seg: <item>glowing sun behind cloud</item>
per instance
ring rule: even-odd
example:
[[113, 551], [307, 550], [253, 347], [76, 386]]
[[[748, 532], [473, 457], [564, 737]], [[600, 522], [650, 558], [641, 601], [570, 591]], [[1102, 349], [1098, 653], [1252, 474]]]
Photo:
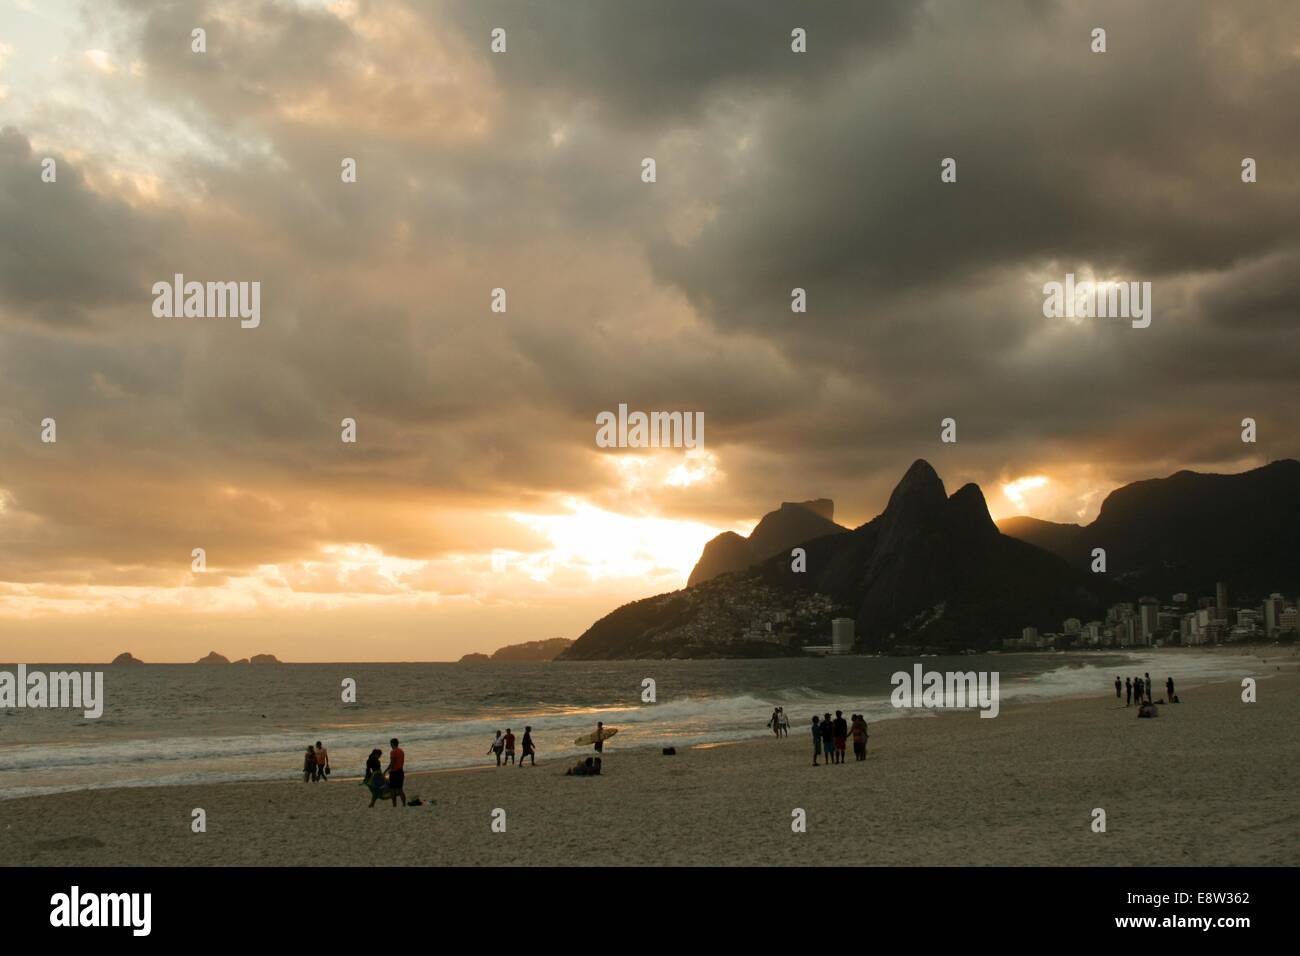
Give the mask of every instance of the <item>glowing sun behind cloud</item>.
[[1041, 499], [1040, 495], [1033, 494], [1050, 486], [1050, 479], [1044, 475], [1034, 475], [1021, 477], [1009, 482], [1002, 484], [1001, 489], [1003, 495], [1014, 507], [1017, 513], [1024, 514], [1031, 506], [1031, 499]]
[[513, 513], [508, 516], [542, 535], [552, 546], [542, 552], [510, 557], [508, 563], [524, 567], [534, 580], [547, 580], [561, 570], [578, 570], [594, 580], [617, 578], [679, 578], [674, 587], [683, 587], [706, 542], [718, 533], [718, 529], [696, 522], [648, 516], [628, 516], [607, 511], [577, 499], [566, 499], [566, 513], [550, 515]]

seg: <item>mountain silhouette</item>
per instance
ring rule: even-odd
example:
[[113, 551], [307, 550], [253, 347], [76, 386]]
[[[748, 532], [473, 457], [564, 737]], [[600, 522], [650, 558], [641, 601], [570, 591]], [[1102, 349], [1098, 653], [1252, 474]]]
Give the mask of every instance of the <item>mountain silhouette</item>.
[[[1103, 576], [1086, 573], [1056, 555], [1001, 533], [990, 517], [980, 488], [969, 483], [949, 497], [940, 478], [928, 462], [918, 459], [906, 472], [880, 515], [853, 531], [838, 529], [796, 543], [806, 552], [806, 568], [798, 571], [787, 549], [747, 568], [674, 592], [627, 604], [593, 624], [562, 657], [569, 659], [684, 656], [772, 656], [799, 652], [802, 643], [827, 643], [830, 617], [853, 617], [859, 648], [885, 650], [920, 647], [942, 650], [994, 647], [1026, 626], [1055, 630], [1066, 617], [1098, 617], [1109, 604], [1132, 596]], [[789, 636], [767, 637], [764, 618], [788, 624]]]
[[1138, 481], [1115, 490], [1104, 501], [1097, 518], [1090, 525], [1060, 524], [1020, 516], [1000, 522], [1002, 532], [1054, 553], [1080, 569], [1090, 567], [1093, 548], [1105, 549], [1108, 576], [1131, 589], [1159, 594], [1178, 592], [1213, 594], [1216, 582], [1225, 582], [1233, 592], [1262, 597], [1274, 591], [1293, 592], [1300, 581], [1300, 461], [1286, 458], [1240, 474], [1228, 475], [1180, 471], [1166, 478]]
[[733, 532], [724, 532], [707, 543], [699, 560], [689, 576], [688, 586], [694, 586], [724, 574], [740, 571], [813, 538], [848, 530], [834, 522], [834, 503], [828, 499], [815, 499], [803, 502], [783, 502], [778, 510], [766, 514], [746, 539]]

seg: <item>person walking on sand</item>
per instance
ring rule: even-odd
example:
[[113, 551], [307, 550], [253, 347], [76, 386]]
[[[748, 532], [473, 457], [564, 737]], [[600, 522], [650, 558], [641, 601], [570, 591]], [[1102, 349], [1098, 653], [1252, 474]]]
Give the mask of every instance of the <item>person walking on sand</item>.
[[[811, 723], [811, 728], [814, 750], [813, 766], [819, 766], [819, 757], [822, 753], [822, 732], [818, 715], [813, 715]], [[829, 763], [829, 755], [827, 760]]]
[[394, 807], [396, 807], [399, 796], [405, 808], [406, 804], [406, 799], [404, 791], [404, 751], [400, 748], [398, 739], [393, 737], [390, 741], [390, 758], [386, 773]]
[[1122, 685], [1121, 680], [1118, 675], [1115, 679], [1115, 690], [1117, 699], [1119, 699], [1123, 696], [1122, 691]]
[[848, 733], [848, 722], [843, 718], [842, 711], [837, 710], [833, 726], [835, 750], [835, 763], [840, 764], [845, 763], [846, 753], [846, 745]]
[[530, 759], [530, 766], [535, 766], [535, 747], [531, 735], [531, 726], [526, 726], [522, 740], [522, 748], [521, 755], [519, 759], [518, 766], [523, 766], [523, 759]]
[[1133, 690], [1132, 679], [1127, 677], [1126, 677], [1124, 682], [1125, 690], [1125, 701], [1126, 707], [1132, 706], [1131, 705]]
[[505, 733], [504, 742], [505, 763], [515, 763], [515, 737], [510, 728], [507, 728]]
[[780, 738], [780, 709], [775, 707], [768, 722], [768, 726], [773, 730], [774, 736]]
[[504, 747], [504, 742], [502, 732], [498, 729], [495, 733], [495, 738], [489, 749], [488, 754], [494, 754], [496, 758], [496, 762], [498, 767], [502, 765], [502, 755]]
[[1172, 676], [1168, 676], [1166, 681], [1167, 699], [1168, 703], [1172, 703], [1174, 699], [1174, 691], [1175, 685]]
[[788, 737], [790, 725], [788, 716], [783, 707], [777, 709], [780, 711], [780, 725], [782, 736]]
[[317, 767], [318, 778], [322, 781], [327, 781], [329, 775], [331, 771], [328, 754], [321, 741], [317, 741], [315, 745], [315, 756]]
[[308, 744], [305, 755], [303, 770], [303, 782], [315, 782], [316, 776], [316, 765], [314, 748]]

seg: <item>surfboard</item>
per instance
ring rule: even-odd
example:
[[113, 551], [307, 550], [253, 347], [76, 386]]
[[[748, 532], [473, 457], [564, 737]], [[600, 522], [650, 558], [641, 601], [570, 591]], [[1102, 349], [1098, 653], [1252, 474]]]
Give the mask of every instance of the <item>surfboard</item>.
[[602, 740], [607, 740], [617, 733], [617, 728], [604, 728], [599, 738], [595, 731], [587, 735], [582, 736], [574, 740], [575, 745], [588, 745], [596, 743], [598, 739]]

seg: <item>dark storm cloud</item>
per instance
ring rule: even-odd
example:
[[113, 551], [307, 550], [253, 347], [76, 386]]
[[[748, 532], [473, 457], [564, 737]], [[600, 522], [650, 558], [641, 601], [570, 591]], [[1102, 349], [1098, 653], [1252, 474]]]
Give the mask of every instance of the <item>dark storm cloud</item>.
[[[134, 280], [149, 249], [167, 237], [166, 225], [151, 217], [136, 214], [123, 202], [105, 198], [88, 189], [81, 170], [61, 152], [35, 155], [28, 139], [18, 128], [0, 128], [0, 276], [0, 303], [15, 317], [29, 316], [51, 326], [85, 324], [94, 308], [124, 302], [136, 289]], [[54, 159], [55, 183], [42, 181], [43, 160]]]
[[[98, 581], [175, 561], [206, 528], [224, 537], [232, 571], [353, 540], [418, 557], [508, 540], [499, 523], [481, 536], [398, 517], [441, 502], [495, 512], [539, 505], [552, 493], [579, 494], [615, 511], [631, 503], [592, 458], [595, 412], [618, 407], [701, 409], [727, 481], [656, 496], [656, 509], [716, 521], [751, 520], [781, 500], [834, 495], [844, 519], [869, 519], [912, 458], [931, 457], [950, 487], [1085, 461], [1116, 482], [1243, 455], [1234, 422], [1259, 417], [1267, 454], [1295, 454], [1295, 394], [1288, 381], [1300, 296], [1296, 102], [1300, 16], [1290, 4], [966, 4], [358, 3], [355, 19], [286, 3], [121, 4], [121, 19], [94, 9], [144, 67], [137, 81], [115, 80], [116, 122], [147, 143], [133, 121], [157, 109], [200, 138], [201, 147], [159, 145], [160, 197], [116, 196], [103, 184], [110, 159], [92, 151], [61, 167], [59, 189], [42, 186], [24, 131], [0, 135], [1, 482], [23, 534], [10, 537], [0, 575], [69, 574], [99, 559]], [[1156, 285], [1153, 327], [1044, 319], [1041, 283], [1084, 268]], [[149, 284], [178, 270], [199, 279], [261, 279], [265, 317], [258, 331], [149, 316]], [[54, 414], [100, 482], [60, 480], [59, 459], [29, 445], [42, 416]], [[344, 415], [358, 418], [363, 443], [341, 455], [337, 429]], [[940, 418], [959, 418], [958, 446], [937, 444]], [[487, 312], [489, 290], [508, 287], [509, 315]], [[360, 182], [339, 183], [341, 157], [358, 158]], [[790, 314], [791, 287], [808, 289], [810, 313]], [[489, 53], [489, 30], [507, 28], [509, 54]], [[1260, 183], [1240, 183], [1241, 157], [1259, 160]], [[190, 29], [207, 28], [209, 54], [189, 53]], [[1089, 53], [1089, 30], [1107, 27], [1109, 52]], [[659, 182], [639, 182], [641, 157], [657, 157]], [[958, 159], [958, 183], [939, 183], [939, 161]], [[792, 27], [808, 29], [809, 53], [789, 51]], [[152, 507], [114, 509], [135, 494]]]
[[[814, 94], [822, 84], [833, 82], [845, 68], [857, 68], [885, 52], [908, 32], [924, 5], [896, 0], [847, 4], [754, 3], [747, 0], [717, 0], [708, 4], [686, 0], [663, 0], [653, 3], [612, 3], [596, 0], [541, 4], [490, 0], [486, 2], [437, 4], [430, 17], [433, 24], [457, 23], [466, 39], [486, 53], [492, 29], [506, 30], [509, 54], [489, 58], [497, 75], [510, 91], [598, 105], [604, 119], [613, 124], [675, 124], [695, 120], [714, 98], [776, 92]], [[792, 29], [804, 28], [814, 56], [791, 55]]]

